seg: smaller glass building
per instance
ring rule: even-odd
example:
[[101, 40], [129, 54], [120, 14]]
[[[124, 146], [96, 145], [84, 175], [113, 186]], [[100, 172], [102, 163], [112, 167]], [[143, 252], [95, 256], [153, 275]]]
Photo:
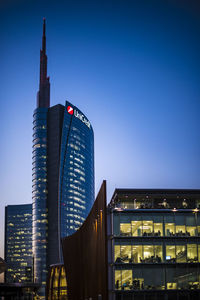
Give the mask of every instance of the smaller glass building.
[[33, 274], [32, 265], [32, 204], [27, 204], [25, 205], [10, 205], [5, 207], [5, 261], [7, 265], [7, 269], [5, 273], [5, 282], [10, 283], [17, 282], [21, 282], [23, 283], [28, 282], [32, 282], [32, 272]]
[[[200, 191], [186, 190], [116, 190], [109, 206], [110, 223], [111, 223], [108, 242], [109, 255], [110, 259], [109, 264], [110, 284], [110, 299], [120, 300], [121, 299], [133, 300], [137, 299], [158, 299], [155, 297], [166, 297], [163, 299], [190, 299], [191, 291], [200, 291], [200, 214], [199, 210], [200, 198]], [[186, 298], [182, 298], [180, 295], [184, 289]], [[150, 294], [155, 295], [150, 298]]]

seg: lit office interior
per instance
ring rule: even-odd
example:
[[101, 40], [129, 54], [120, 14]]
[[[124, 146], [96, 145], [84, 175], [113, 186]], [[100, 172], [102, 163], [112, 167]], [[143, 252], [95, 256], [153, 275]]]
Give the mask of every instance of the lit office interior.
[[200, 215], [196, 208], [192, 211], [175, 211], [155, 212], [148, 210], [135, 212], [115, 211], [113, 218], [113, 228], [114, 240], [113, 247], [114, 253], [113, 257], [115, 282], [115, 290], [122, 290], [177, 289], [200, 289], [200, 272], [199, 268], [200, 258]]
[[50, 266], [50, 269], [48, 274], [47, 289], [47, 299], [50, 300], [66, 300], [67, 298], [67, 287], [66, 276], [65, 272], [64, 265], [61, 265], [57, 264], [59, 265], [54, 265]]

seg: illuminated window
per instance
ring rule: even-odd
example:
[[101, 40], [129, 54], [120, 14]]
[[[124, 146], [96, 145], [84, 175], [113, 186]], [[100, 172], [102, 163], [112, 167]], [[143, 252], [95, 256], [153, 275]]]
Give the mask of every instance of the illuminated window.
[[114, 248], [114, 260], [117, 264], [117, 262], [121, 262], [120, 253], [120, 245], [115, 245]]
[[142, 228], [143, 230], [143, 236], [151, 236], [153, 232], [153, 221], [143, 220]]
[[160, 219], [162, 218], [158, 217], [156, 218], [155, 216], [154, 219], [154, 236], [163, 236], [163, 221], [162, 223]]
[[66, 279], [66, 275], [65, 272], [64, 267], [62, 267], [61, 272], [60, 283], [60, 287], [66, 287], [67, 285]]
[[132, 231], [132, 236], [142, 236], [142, 221], [131, 221]]
[[175, 262], [176, 260], [176, 252], [175, 245], [166, 245], [166, 261], [169, 262]]
[[131, 223], [121, 223], [120, 226], [120, 234], [123, 236], [131, 236]]
[[159, 263], [163, 261], [163, 252], [162, 245], [155, 245], [154, 248], [154, 254], [155, 252], [154, 257], [154, 262], [155, 262]]
[[132, 248], [132, 262], [135, 263], [141, 263], [143, 259], [143, 256], [142, 245], [133, 245]]
[[187, 247], [187, 258], [188, 262], [198, 262], [197, 249], [197, 245], [195, 244], [188, 244]]
[[116, 290], [121, 289], [121, 271], [119, 270], [115, 270], [115, 289], [118, 289]]
[[54, 277], [53, 285], [54, 289], [56, 287], [58, 287], [59, 273], [59, 269], [57, 268], [55, 268], [55, 272]]
[[151, 263], [153, 262], [154, 254], [154, 249], [152, 245], [145, 245], [143, 246], [144, 254], [144, 260], [143, 262]]
[[121, 245], [121, 258], [122, 262], [127, 263], [129, 263], [131, 258], [131, 246], [129, 245]]
[[174, 236], [175, 234], [175, 227], [174, 223], [165, 223], [165, 235], [168, 236]]
[[122, 270], [122, 290], [126, 290], [131, 289], [132, 285], [132, 270]]
[[176, 245], [176, 261], [177, 263], [181, 263], [186, 262], [186, 246], [184, 245]]
[[186, 232], [186, 230], [185, 225], [176, 225], [176, 235], [181, 235]]

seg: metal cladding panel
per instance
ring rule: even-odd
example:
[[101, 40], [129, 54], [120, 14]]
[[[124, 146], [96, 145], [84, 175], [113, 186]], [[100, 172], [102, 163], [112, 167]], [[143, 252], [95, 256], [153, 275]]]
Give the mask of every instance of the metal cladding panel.
[[61, 139], [63, 120], [64, 106], [60, 105], [52, 106], [48, 111], [48, 121], [47, 144], [47, 170], [48, 194], [47, 198], [48, 218], [48, 241], [47, 262], [47, 266], [51, 265], [51, 264], [60, 262], [59, 253], [59, 244], [60, 240], [59, 231], [59, 217], [58, 219], [59, 211], [58, 197], [59, 183], [60, 154]]
[[103, 181], [101, 188], [88, 217], [78, 231], [72, 235], [62, 239], [63, 256], [68, 288], [68, 299], [73, 300], [90, 299], [97, 300], [101, 294], [102, 299], [107, 299], [107, 258], [107, 229], [106, 206], [106, 181]]

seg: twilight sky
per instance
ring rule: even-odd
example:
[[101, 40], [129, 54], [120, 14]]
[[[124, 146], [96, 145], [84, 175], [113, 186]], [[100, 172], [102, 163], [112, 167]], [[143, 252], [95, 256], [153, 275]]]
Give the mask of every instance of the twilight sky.
[[109, 202], [115, 188], [200, 188], [200, 127], [199, 123], [200, 95], [200, 2], [191, 0], [167, 1], [142, 0], [70, 1], [21, 1], [2, 0], [0, 4], [0, 36], [1, 40], [0, 55], [0, 129], [1, 140], [0, 155], [0, 256], [3, 256], [4, 210], [5, 205], [31, 203], [32, 114], [35, 107], [39, 80], [39, 51], [41, 47], [42, 27], [42, 18], [46, 17], [47, 52], [48, 58], [48, 73], [51, 85], [51, 106], [60, 103], [64, 105], [66, 98], [83, 111], [92, 124], [95, 136], [95, 160], [96, 194], [103, 179], [107, 180]]

